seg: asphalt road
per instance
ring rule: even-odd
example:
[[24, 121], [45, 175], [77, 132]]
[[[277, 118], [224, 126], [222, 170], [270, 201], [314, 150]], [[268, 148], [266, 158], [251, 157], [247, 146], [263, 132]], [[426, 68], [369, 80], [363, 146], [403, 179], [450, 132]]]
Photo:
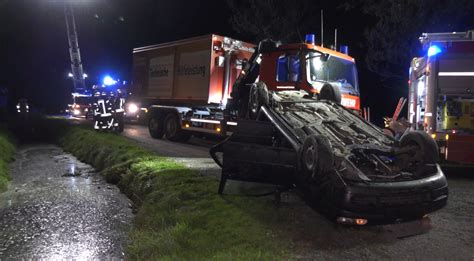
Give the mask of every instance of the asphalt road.
[[[290, 246], [297, 255], [297, 259], [310, 260], [383, 260], [391, 259], [408, 260], [474, 260], [474, 172], [471, 178], [450, 177], [450, 173], [446, 173], [449, 179], [450, 195], [448, 206], [422, 220], [398, 224], [379, 226], [353, 227], [345, 227], [332, 223], [309, 207], [293, 192], [284, 193], [282, 205], [274, 211], [277, 216], [279, 211], [292, 214], [292, 219], [285, 227], [277, 229], [293, 242]], [[218, 177], [220, 172], [218, 167], [209, 157], [208, 148], [215, 143], [194, 138], [188, 143], [176, 143], [164, 140], [157, 140], [150, 137], [146, 126], [130, 125], [125, 128], [123, 135], [162, 155], [171, 157], [205, 173]]]
[[130, 201], [115, 186], [107, 184], [101, 175], [96, 173], [93, 168], [80, 162], [72, 155], [64, 153], [60, 148], [50, 145], [32, 145], [20, 148], [17, 154], [16, 160], [11, 166], [12, 181], [7, 192], [0, 194], [0, 260], [57, 260], [62, 259], [89, 260], [122, 259], [128, 233], [133, 217]]

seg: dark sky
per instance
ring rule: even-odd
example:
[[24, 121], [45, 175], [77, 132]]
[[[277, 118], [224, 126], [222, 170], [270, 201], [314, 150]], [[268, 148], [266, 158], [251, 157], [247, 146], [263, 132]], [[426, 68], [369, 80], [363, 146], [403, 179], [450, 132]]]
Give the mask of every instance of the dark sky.
[[[87, 81], [88, 86], [98, 81], [106, 73], [128, 81], [131, 69], [131, 51], [136, 47], [212, 33], [216, 33], [233, 36], [234, 35], [228, 23], [229, 12], [224, 1], [186, 1], [182, 0], [164, 1], [138, 0], [78, 0], [74, 7], [84, 70], [90, 77]], [[26, 97], [39, 106], [48, 109], [56, 108], [66, 102], [73, 84], [67, 77], [70, 67], [67, 39], [62, 0], [0, 0], [0, 86], [7, 86], [12, 94], [17, 97]]]
[[[229, 18], [231, 14], [224, 0], [187, 1], [180, 0], [72, 0], [77, 2], [74, 7], [84, 70], [90, 76], [86, 83], [89, 86], [99, 81], [102, 76], [107, 73], [124, 80], [130, 80], [132, 48], [212, 33], [224, 35], [247, 41], [251, 40], [237, 34], [231, 27]], [[63, 0], [0, 0], [0, 86], [7, 86], [14, 98], [26, 97], [34, 104], [49, 111], [64, 107], [70, 95], [72, 83], [67, 77], [70, 67], [66, 30], [63, 9]], [[364, 63], [365, 50], [360, 47], [364, 40], [363, 29], [372, 22], [368, 17], [355, 10], [341, 14], [342, 11], [332, 7], [330, 2], [322, 1], [325, 12], [325, 28], [326, 42], [333, 37], [333, 30], [336, 26], [339, 30], [339, 44], [349, 44], [351, 54], [358, 63], [363, 105], [372, 107], [374, 117], [379, 124], [383, 116], [393, 113], [398, 98], [407, 94], [407, 88], [383, 88], [375, 75], [367, 70]], [[313, 15], [317, 21], [314, 25], [319, 25], [319, 13]], [[319, 36], [319, 26], [313, 30]]]

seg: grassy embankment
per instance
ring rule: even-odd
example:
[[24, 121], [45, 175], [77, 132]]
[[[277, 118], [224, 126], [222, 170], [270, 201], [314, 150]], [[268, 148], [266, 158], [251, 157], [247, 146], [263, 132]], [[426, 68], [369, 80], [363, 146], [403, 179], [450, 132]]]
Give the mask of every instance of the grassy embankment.
[[11, 179], [8, 173], [8, 163], [12, 161], [14, 156], [15, 148], [12, 137], [8, 134], [2, 126], [0, 126], [0, 193], [5, 191], [7, 189], [9, 180]]
[[92, 165], [104, 174], [108, 181], [119, 185], [122, 190], [140, 206], [127, 250], [128, 259], [156, 259], [202, 260], [212, 259], [225, 260], [286, 259], [288, 254], [286, 240], [281, 239], [273, 228], [285, 223], [286, 215], [279, 215], [270, 199], [236, 196], [228, 196], [222, 197], [217, 194], [218, 181], [214, 178], [202, 177], [180, 164], [157, 155], [138, 146], [133, 142], [117, 135], [99, 133], [79, 127], [64, 127], [58, 143], [66, 150], [76, 155], [79, 159]]

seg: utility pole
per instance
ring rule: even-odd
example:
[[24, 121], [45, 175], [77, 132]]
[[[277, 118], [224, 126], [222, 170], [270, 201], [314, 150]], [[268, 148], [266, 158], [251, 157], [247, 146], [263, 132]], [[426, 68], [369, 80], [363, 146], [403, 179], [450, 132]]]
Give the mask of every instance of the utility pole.
[[73, 9], [71, 3], [64, 3], [64, 12], [66, 23], [68, 39], [69, 46], [69, 50], [71, 62], [71, 73], [70, 75], [73, 81], [74, 87], [74, 93], [82, 93], [85, 89], [85, 80], [84, 82], [85, 75], [83, 69], [80, 52], [76, 27]]

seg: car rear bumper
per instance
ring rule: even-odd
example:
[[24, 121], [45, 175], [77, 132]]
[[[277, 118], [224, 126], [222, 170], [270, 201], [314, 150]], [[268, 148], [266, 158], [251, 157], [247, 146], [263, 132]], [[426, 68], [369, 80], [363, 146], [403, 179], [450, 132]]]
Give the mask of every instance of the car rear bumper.
[[346, 183], [344, 196], [337, 212], [337, 217], [358, 218], [376, 221], [389, 220], [405, 220], [422, 217], [427, 214], [442, 208], [447, 204], [448, 194], [448, 185], [445, 177], [439, 166], [437, 166], [435, 175], [422, 179], [411, 181], [395, 182], [373, 183]]

